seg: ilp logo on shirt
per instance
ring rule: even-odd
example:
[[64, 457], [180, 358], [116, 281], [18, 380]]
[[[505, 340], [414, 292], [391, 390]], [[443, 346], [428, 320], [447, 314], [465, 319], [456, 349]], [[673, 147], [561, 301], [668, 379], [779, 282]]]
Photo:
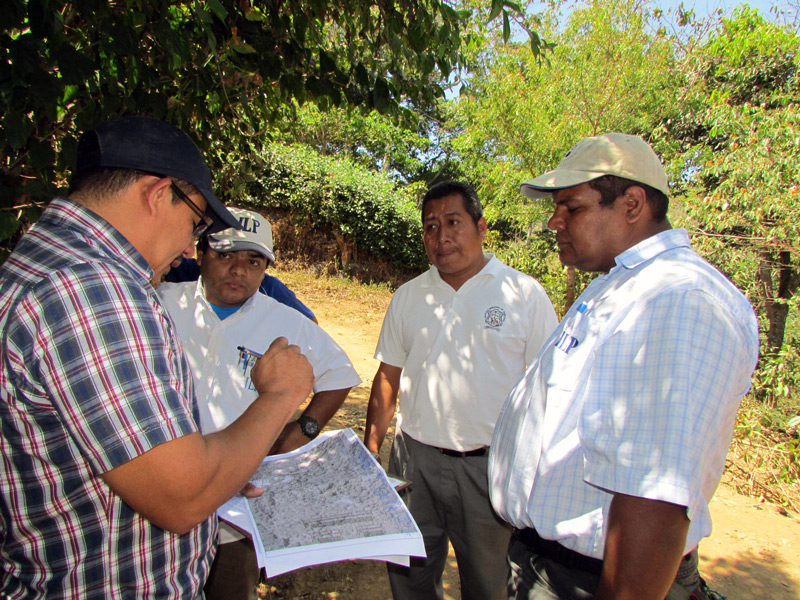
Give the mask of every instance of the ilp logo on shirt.
[[[565, 331], [561, 333], [561, 334], [555, 343], [555, 347], [567, 354], [580, 343], [579, 339], [571, 335]], [[577, 308], [576, 311], [582, 314], [587, 310], [588, 305], [583, 301]]]

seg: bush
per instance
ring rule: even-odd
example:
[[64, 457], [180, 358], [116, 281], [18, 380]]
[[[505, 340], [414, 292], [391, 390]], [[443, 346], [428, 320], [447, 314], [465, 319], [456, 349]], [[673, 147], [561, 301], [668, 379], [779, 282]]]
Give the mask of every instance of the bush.
[[422, 243], [420, 215], [412, 192], [397, 188], [388, 178], [357, 166], [347, 160], [323, 156], [306, 147], [271, 144], [264, 149], [263, 170], [246, 188], [244, 203], [267, 214], [272, 219], [287, 219], [293, 224], [295, 237], [301, 240], [334, 240], [340, 267], [346, 270], [351, 261], [371, 258], [389, 262], [392, 268], [404, 272], [419, 272], [427, 268], [428, 262]]
[[731, 449], [728, 456], [727, 475], [739, 492], [752, 496], [757, 496], [800, 513], [800, 440], [797, 435], [800, 419], [778, 408], [770, 408], [749, 395], [743, 402], [738, 414]]

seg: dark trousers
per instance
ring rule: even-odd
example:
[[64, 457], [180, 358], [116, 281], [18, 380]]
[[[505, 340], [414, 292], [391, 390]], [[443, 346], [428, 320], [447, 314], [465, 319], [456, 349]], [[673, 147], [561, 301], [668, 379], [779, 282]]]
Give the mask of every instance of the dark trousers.
[[256, 600], [256, 587], [260, 578], [260, 571], [252, 541], [248, 538], [219, 545], [204, 590], [206, 600]]
[[448, 555], [448, 542], [452, 543], [458, 565], [462, 600], [487, 600], [503, 597], [506, 571], [505, 554], [512, 529], [494, 513], [489, 500], [487, 468], [488, 455], [455, 457], [442, 454], [438, 449], [419, 442], [399, 431], [393, 443], [389, 472], [411, 481], [412, 485], [400, 494], [423, 534], [427, 559], [412, 557], [410, 568], [387, 563], [391, 588], [394, 600], [439, 600], [443, 598], [443, 573]]
[[[552, 558], [535, 553], [515, 535], [511, 539], [508, 551], [509, 572], [508, 589], [508, 600], [592, 600], [599, 583], [600, 576], [582, 569], [568, 567]], [[676, 579], [664, 600], [687, 600], [700, 581], [697, 571], [698, 559], [696, 548], [684, 557], [679, 567]]]

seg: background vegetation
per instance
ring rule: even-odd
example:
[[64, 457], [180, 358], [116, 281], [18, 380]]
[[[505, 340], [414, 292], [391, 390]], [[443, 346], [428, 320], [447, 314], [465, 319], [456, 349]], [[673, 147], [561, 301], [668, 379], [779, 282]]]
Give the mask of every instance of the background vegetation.
[[519, 4], [503, 0], [291, 0], [276, 2], [256, 0], [2, 0], [0, 10], [0, 251], [5, 255], [52, 195], [65, 191], [78, 134], [106, 118], [146, 113], [183, 127], [206, 152], [221, 196], [231, 203], [256, 208], [274, 220], [279, 257], [359, 279], [399, 282], [425, 269], [416, 201], [429, 185], [445, 178], [463, 178], [477, 186], [491, 227], [488, 246], [506, 262], [539, 278], [562, 313], [592, 276], [562, 268], [555, 255], [553, 234], [546, 229], [547, 203], [523, 202], [518, 184], [553, 166], [580, 137], [619, 130], [647, 138], [662, 156], [672, 180], [671, 221], [688, 229], [699, 252], [729, 276], [747, 294], [760, 318], [763, 350], [751, 394], [740, 413], [735, 449], [746, 485], [798, 509], [790, 491], [798, 489], [800, 366], [797, 288], [800, 283], [800, 79], [798, 75], [798, 5], [790, 0], [781, 13], [761, 15], [744, 5], [727, 14], [697, 15], [682, 9], [666, 14], [648, 0], [551, 1], [546, 4]]

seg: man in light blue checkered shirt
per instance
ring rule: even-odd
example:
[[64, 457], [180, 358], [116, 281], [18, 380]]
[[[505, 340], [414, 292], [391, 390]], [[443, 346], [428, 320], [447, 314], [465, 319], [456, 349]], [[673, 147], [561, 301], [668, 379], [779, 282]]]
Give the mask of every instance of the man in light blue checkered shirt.
[[686, 230], [672, 229], [667, 217], [668, 179], [656, 154], [645, 141], [622, 133], [584, 139], [570, 150], [557, 168], [521, 186], [523, 194], [531, 198], [554, 197], [554, 213], [547, 225], [554, 230], [562, 264], [602, 274], [578, 298], [506, 402], [491, 445], [489, 478], [493, 507], [516, 528], [509, 547], [509, 599], [683, 599], [699, 597], [696, 547], [712, 531], [708, 504], [720, 480], [740, 398], [748, 391], [758, 352], [757, 322], [750, 303], [723, 275], [692, 251]]

